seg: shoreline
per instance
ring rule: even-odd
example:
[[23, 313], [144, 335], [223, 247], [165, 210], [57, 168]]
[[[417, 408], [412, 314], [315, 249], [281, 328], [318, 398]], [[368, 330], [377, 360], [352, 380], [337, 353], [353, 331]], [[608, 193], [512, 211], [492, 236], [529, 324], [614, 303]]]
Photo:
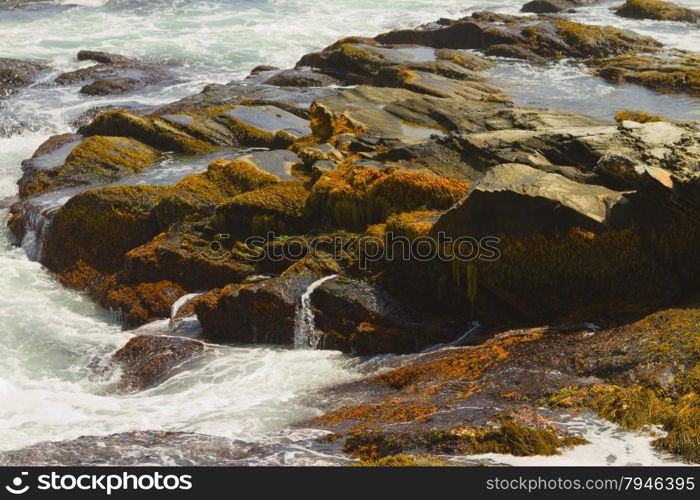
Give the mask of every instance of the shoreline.
[[[560, 448], [582, 443], [537, 411], [543, 405], [557, 411], [590, 408], [633, 431], [650, 424], [668, 427], [657, 446], [695, 461], [695, 448], [683, 449], [685, 422], [697, 413], [694, 371], [700, 353], [694, 347], [678, 349], [649, 325], [664, 323], [672, 336], [682, 332], [691, 347], [696, 336], [684, 328], [695, 312], [667, 308], [692, 301], [695, 291], [688, 277], [697, 253], [692, 232], [697, 230], [693, 166], [700, 161], [700, 134], [695, 126], [633, 112], [613, 123], [572, 112], [516, 106], [483, 74], [494, 61], [467, 51], [477, 49], [538, 61], [571, 57], [585, 59], [601, 76], [649, 85], [632, 62], [662, 65], [663, 50], [651, 39], [544, 17], [534, 27], [529, 20], [478, 12], [472, 16], [419, 30], [399, 30], [370, 39], [350, 38], [303, 57], [295, 70], [266, 69], [239, 84], [215, 85], [143, 117], [130, 111], [108, 110], [85, 122], [78, 134], [51, 139], [23, 166], [22, 201], [13, 207], [10, 227], [40, 258], [65, 286], [84, 291], [132, 327], [169, 317], [174, 302], [188, 293], [209, 291], [178, 308], [170, 324], [200, 322], [205, 341], [292, 344], [300, 300], [307, 290], [312, 332], [320, 332], [322, 348], [366, 355], [413, 352], [461, 338], [469, 321], [483, 321], [486, 342], [436, 353], [430, 359], [363, 381], [365, 405], [337, 409], [311, 423], [331, 432], [325, 444], [374, 464], [416, 450], [435, 455], [469, 453], [556, 454]], [[390, 232], [414, 241], [431, 241], [439, 231], [455, 236], [499, 236], [503, 260], [462, 265], [380, 259], [363, 268], [358, 264], [367, 248], [353, 249], [329, 263], [308, 258], [274, 261], [244, 241], [273, 233], [259, 245], [263, 250], [290, 249], [289, 236], [330, 236], [339, 232], [384, 237]], [[200, 356], [198, 341], [168, 341], [166, 337], [135, 337], [115, 355], [127, 373], [121, 385], [146, 388], [165, 380], [178, 366]], [[65, 205], [33, 206], [40, 197], [105, 179], [119, 183], [147, 172], [174, 151], [185, 158], [217, 154], [222, 147], [267, 149], [209, 163], [206, 169], [166, 186], [109, 186], [76, 193]], [[121, 70], [159, 73], [135, 60], [111, 59], [99, 85], [111, 89]], [[507, 408], [497, 412], [457, 412], [466, 399], [481, 407]], [[670, 79], [653, 83], [677, 91], [691, 90]], [[612, 346], [634, 362], [630, 367], [611, 357]], [[227, 258], [201, 253], [214, 242]], [[483, 43], [485, 32], [499, 43]], [[162, 351], [176, 354], [162, 362]]]

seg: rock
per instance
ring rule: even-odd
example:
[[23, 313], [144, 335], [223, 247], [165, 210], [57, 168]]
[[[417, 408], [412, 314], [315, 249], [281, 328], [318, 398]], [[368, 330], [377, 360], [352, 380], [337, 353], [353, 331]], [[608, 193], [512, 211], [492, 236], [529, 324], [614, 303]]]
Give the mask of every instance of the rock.
[[605, 27], [585, 25], [563, 19], [551, 18], [538, 18], [510, 16], [485, 12], [476, 12], [470, 17], [437, 25], [428, 25], [415, 30], [399, 30], [376, 36], [375, 41], [384, 44], [418, 44], [435, 48], [468, 49], [477, 49], [486, 50], [495, 45], [517, 45], [528, 49], [522, 55], [532, 54], [549, 59], [559, 59], [563, 57], [581, 58], [610, 56], [643, 52], [656, 52], [661, 45], [655, 40], [609, 26]]
[[325, 282], [317, 288], [312, 297], [311, 303], [315, 314], [315, 326], [320, 335], [319, 348], [365, 355], [418, 352], [425, 347], [454, 340], [459, 336], [459, 330], [445, 325], [427, 324], [414, 317], [395, 299], [385, 290], [378, 286], [343, 277], [339, 277]]
[[130, 137], [162, 151], [171, 151], [192, 154], [210, 152], [218, 141], [218, 137], [209, 142], [194, 137], [172, 125], [160, 117], [148, 116], [140, 116], [124, 110], [110, 110], [98, 115], [90, 124], [80, 128], [79, 132], [86, 137], [97, 135]]
[[674, 3], [667, 2], [660, 0], [625, 0], [627, 1], [614, 12], [618, 15], [624, 17], [636, 19], [647, 19], [667, 21], [679, 21], [683, 22], [696, 23], [700, 21], [700, 11], [684, 7]]
[[85, 50], [80, 50], [77, 55], [77, 59], [80, 61], [92, 61], [103, 64], [124, 64], [133, 62], [133, 60], [121, 55], [108, 53], [99, 51]]
[[281, 71], [264, 82], [267, 84], [282, 87], [323, 87], [340, 84], [340, 82], [334, 78], [317, 72], [306, 70], [286, 70]]
[[255, 272], [254, 264], [236, 259], [234, 254], [222, 251], [221, 243], [214, 234], [209, 234], [191, 225], [176, 224], [165, 233], [158, 235], [151, 241], [128, 252], [125, 257], [124, 274], [124, 281], [128, 283], [139, 283], [166, 280], [177, 283], [192, 292], [224, 287], [230, 283], [240, 283]]
[[18, 183], [20, 196], [25, 197], [30, 196], [42, 190], [52, 182], [52, 173], [61, 167], [72, 150], [82, 142], [82, 136], [71, 133], [52, 136], [39, 146], [31, 158], [22, 162], [22, 170], [23, 174]]
[[136, 140], [124, 137], [93, 136], [86, 138], [71, 135], [69, 142], [54, 151], [23, 162], [23, 175], [19, 182], [21, 196], [33, 195], [43, 191], [101, 182], [115, 181], [128, 175], [140, 172], [161, 159], [161, 153]]
[[195, 301], [195, 309], [205, 337], [216, 342], [291, 345], [294, 341], [294, 328], [296, 311], [302, 295], [311, 284], [326, 275], [332, 274], [338, 271], [338, 265], [331, 260], [321, 262], [310, 258], [295, 264], [278, 277], [244, 285], [232, 284], [222, 289], [209, 292]]
[[[17, 450], [0, 453], [0, 462], [9, 465], [25, 466], [32, 464], [39, 466], [107, 466], [111, 465], [128, 466], [138, 466], [157, 463], [184, 466], [212, 466], [249, 464], [254, 461], [249, 458], [255, 446], [238, 441], [234, 447], [231, 439], [203, 434], [157, 430], [145, 430], [97, 436], [84, 436], [71, 440], [44, 442]], [[278, 450], [266, 450], [270, 456]]]
[[323, 51], [305, 56], [297, 63], [297, 67], [312, 66], [317, 67], [328, 73], [352, 82], [382, 86], [406, 88], [418, 92], [441, 97], [458, 97], [466, 99], [484, 99], [499, 93], [499, 89], [487, 82], [476, 70], [488, 69], [494, 65], [489, 61], [464, 51], [445, 49], [438, 50], [428, 47], [408, 45], [393, 45], [381, 46], [376, 44], [344, 43], [337, 43]]
[[143, 86], [141, 82], [133, 78], [123, 77], [121, 78], [98, 78], [93, 83], [83, 86], [80, 92], [84, 94], [93, 96], [102, 95], [120, 94], [132, 91]]
[[307, 211], [311, 219], [316, 225], [325, 224], [331, 227], [351, 228], [357, 230], [371, 224], [384, 223], [390, 215], [421, 209], [445, 210], [464, 196], [469, 186], [468, 182], [438, 177], [430, 172], [400, 169], [395, 167], [383, 169], [374, 165], [364, 166], [355, 164], [353, 169], [348, 165], [344, 168], [323, 174], [314, 185], [309, 198]]
[[[148, 242], [157, 234], [174, 223], [181, 222], [188, 217], [206, 217], [212, 215], [216, 206], [234, 195], [276, 184], [279, 178], [257, 168], [248, 161], [219, 161], [211, 162], [206, 172], [190, 176], [171, 186], [118, 186], [95, 189], [78, 194], [57, 211], [46, 239], [46, 250], [43, 262], [53, 270], [58, 272], [82, 261], [98, 270], [110, 273], [119, 270], [127, 252]], [[107, 249], [95, 244], [98, 240], [109, 245]]]
[[137, 114], [147, 114], [153, 107], [140, 105], [127, 106], [105, 105], [101, 105], [90, 108], [81, 113], [70, 121], [69, 124], [73, 129], [78, 129], [89, 124], [100, 114], [106, 111], [118, 109], [122, 109], [129, 112]]
[[306, 167], [311, 167], [319, 161], [326, 161], [339, 162], [343, 160], [343, 155], [339, 150], [327, 143], [319, 144], [319, 145], [305, 146], [299, 149], [298, 153], [303, 162]]
[[159, 233], [159, 227], [153, 209], [162, 196], [163, 188], [150, 186], [116, 186], [85, 191], [73, 197], [63, 206], [57, 210], [46, 238], [42, 260], [47, 267], [55, 272], [66, 270], [79, 261], [105, 272], [113, 272], [121, 267], [124, 254], [129, 250], [145, 243]]
[[215, 216], [217, 227], [237, 239], [242, 240], [252, 235], [265, 236], [269, 231], [278, 235], [303, 233], [308, 224], [308, 215], [306, 211], [307, 201], [311, 192], [299, 181], [287, 181], [238, 195], [222, 203], [216, 207]]
[[255, 76], [252, 81], [234, 82], [224, 85], [213, 84], [206, 86], [202, 92], [167, 105], [155, 110], [153, 114], [158, 115], [177, 113], [196, 112], [206, 108], [219, 107], [219, 106], [229, 108], [233, 105], [241, 104], [252, 105], [271, 105], [277, 107], [301, 118], [308, 119], [309, 111], [312, 102], [320, 97], [336, 93], [337, 89], [330, 87], [311, 87], [307, 88], [285, 87], [277, 87], [263, 83], [266, 75]]
[[521, 10], [523, 12], [528, 12], [540, 14], [547, 13], [557, 13], [567, 11], [574, 8], [588, 5], [600, 2], [601, 0], [533, 0], [524, 5]]
[[[470, 346], [439, 349], [384, 364], [388, 370], [359, 382], [344, 384], [323, 392], [321, 397], [348, 401], [347, 405], [300, 425], [321, 427], [331, 432], [343, 451], [353, 456], [372, 461], [385, 456], [398, 463], [407, 459], [398, 453], [425, 453], [429, 456], [494, 452], [494, 447], [504, 447], [498, 452], [520, 455], [557, 453], [558, 439], [567, 439], [557, 431], [558, 423], [583, 410], [591, 411], [632, 431], [655, 422], [671, 434], [654, 442], [655, 447], [697, 461], [696, 430], [691, 423], [697, 414], [697, 376], [700, 353], [696, 347], [697, 333], [692, 327], [699, 313], [694, 301], [681, 308], [665, 310], [628, 324], [597, 327], [574, 325], [562, 329], [540, 328], [517, 329], [499, 333], [484, 340], [474, 338]], [[574, 438], [567, 445], [584, 444]]]
[[123, 347], [114, 354], [114, 360], [120, 367], [122, 371], [121, 380], [116, 384], [120, 392], [140, 391], [154, 386], [173, 374], [181, 365], [201, 355], [204, 349], [204, 343], [184, 338], [142, 335], [134, 337]]
[[595, 74], [613, 83], [631, 83], [643, 86], [659, 92], [684, 92], [692, 94], [700, 94], [700, 56], [690, 53], [680, 52], [682, 53], [657, 56], [642, 56], [628, 55], [605, 59], [596, 59], [588, 62], [595, 67]]
[[164, 81], [170, 76], [167, 70], [163, 65], [144, 63], [118, 55], [92, 51], [79, 51], [78, 56], [79, 61], [92, 60], [100, 64], [60, 74], [54, 81], [60, 85], [70, 85], [84, 82], [88, 82], [81, 88], [80, 92], [87, 95], [108, 95], [125, 93]]
[[[482, 179], [471, 188], [467, 197], [442, 215], [434, 227], [435, 232], [442, 232], [453, 237], [468, 234], [478, 238], [487, 235], [502, 235], [516, 239], [536, 233], [550, 236], [567, 233], [574, 226], [596, 233], [604, 231], [611, 225], [607, 215], [618, 204], [624, 202], [624, 194], [600, 186], [580, 184], [557, 174], [545, 173], [525, 165], [503, 164], [490, 169]], [[483, 217], [488, 212], [489, 218]]]
[[34, 82], [41, 73], [49, 71], [50, 67], [42, 63], [5, 58], [0, 58], [0, 98], [8, 96], [15, 92], [19, 89], [27, 86]]
[[261, 73], [263, 73], [280, 70], [280, 68], [274, 66], [266, 65], [259, 65], [252, 69], [251, 71], [251, 75], [257, 75]]
[[241, 162], [245, 162], [260, 170], [273, 175], [281, 180], [292, 180], [295, 178], [293, 174], [294, 169], [302, 164], [302, 161], [298, 155], [288, 150], [271, 150], [269, 151], [257, 151], [238, 157], [236, 161]]
[[135, 285], [119, 284], [114, 277], [107, 280], [98, 291], [100, 303], [111, 311], [127, 327], [137, 327], [156, 320], [170, 317], [170, 312], [173, 305], [179, 298], [186, 294], [185, 290], [177, 284], [169, 281], [150, 282], [141, 282]]
[[440, 135], [444, 133], [441, 125], [428, 115], [422, 115], [419, 119], [409, 120], [392, 113], [391, 109], [386, 109], [388, 105], [396, 106], [401, 102], [421, 98], [420, 94], [401, 89], [383, 89], [372, 87], [362, 86], [354, 89], [344, 90], [335, 96], [323, 98], [316, 101], [312, 109], [312, 124], [314, 135], [324, 141], [343, 133], [377, 138], [384, 141], [398, 141], [412, 143], [424, 141], [433, 135]]
[[[471, 284], [484, 291], [484, 300], [496, 295], [509, 308], [527, 317], [541, 321], [560, 321], [564, 318], [607, 317], [625, 311], [632, 313], [646, 312], [671, 303], [695, 286], [688, 281], [686, 271], [678, 272], [678, 259], [692, 269], [700, 249], [692, 237], [686, 238], [700, 229], [695, 214], [680, 211], [650, 188], [641, 189], [636, 193], [612, 191], [601, 186], [580, 184], [555, 174], [546, 174], [521, 165], [503, 165], [492, 169], [464, 200], [441, 216], [430, 231], [434, 234], [444, 232], [453, 237], [498, 237], [498, 259], [491, 261], [471, 260], [476, 269], [463, 271]], [[678, 243], [674, 248], [667, 248], [663, 242], [671, 238]], [[481, 203], [492, 196], [498, 202], [488, 206]], [[617, 305], [613, 314], [608, 306], [612, 300]], [[599, 283], [606, 283], [606, 293], [601, 293]], [[522, 195], [532, 189], [530, 196], [522, 199]], [[521, 205], [515, 200], [530, 201]], [[674, 234], [685, 234], [682, 239]]]

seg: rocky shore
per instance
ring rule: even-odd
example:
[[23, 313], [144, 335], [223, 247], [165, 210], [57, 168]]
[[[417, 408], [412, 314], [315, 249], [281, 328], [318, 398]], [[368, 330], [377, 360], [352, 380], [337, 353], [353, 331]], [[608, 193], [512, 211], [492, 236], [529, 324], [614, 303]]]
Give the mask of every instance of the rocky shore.
[[[608, 81], [643, 86], [657, 92], [700, 94], [700, 53], [666, 50], [657, 40], [613, 27], [584, 25], [555, 16], [511, 16], [479, 11], [467, 17], [382, 34], [374, 38], [349, 37], [301, 58], [294, 69], [259, 67], [244, 81], [209, 86], [197, 94], [154, 110], [98, 109], [73, 133], [50, 137], [22, 167], [18, 200], [7, 224], [21, 243], [67, 287], [83, 291], [117, 316], [127, 328], [169, 318], [172, 327], [196, 325], [198, 340], [176, 336], [136, 336], [113, 356], [124, 372], [114, 391], [141, 391], [183, 369], [205, 349], [205, 343], [268, 344], [335, 350], [358, 355], [406, 354], [381, 374], [329, 390], [335, 400], [352, 402], [302, 425], [329, 431], [319, 442], [370, 465], [444, 464], [446, 456], [483, 454], [550, 455], [586, 442], [557, 425], [561, 412], [591, 411], [632, 431], [663, 428], [654, 446], [693, 462], [700, 462], [698, 283], [700, 268], [700, 132], [697, 125], [621, 108], [614, 122], [560, 109], [517, 106], [485, 72], [509, 58], [543, 66], [562, 59], [577, 60]], [[76, 56], [95, 65], [56, 77], [55, 84], [82, 82], [81, 93], [89, 96], [128, 92], [171, 79], [167, 65], [83, 50]], [[8, 96], [49, 69], [43, 65], [0, 58], [0, 92]], [[174, 159], [203, 165], [199, 171], [165, 184], [148, 182], [148, 175]], [[522, 8], [525, 12], [548, 13], [584, 8], [593, 1], [535, 1]], [[617, 13], [628, 16], [641, 0], [629, 1]]]

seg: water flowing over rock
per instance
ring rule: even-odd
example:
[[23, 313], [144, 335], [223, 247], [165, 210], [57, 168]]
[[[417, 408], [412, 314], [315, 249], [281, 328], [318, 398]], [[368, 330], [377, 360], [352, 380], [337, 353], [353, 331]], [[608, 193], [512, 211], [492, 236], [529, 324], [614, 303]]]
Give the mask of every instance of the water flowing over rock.
[[300, 302], [295, 315], [294, 334], [294, 347], [298, 349], [309, 348], [317, 348], [320, 339], [317, 334], [315, 324], [315, 318], [311, 303], [314, 291], [320, 286], [327, 281], [336, 278], [336, 274], [319, 279], [310, 285], [301, 297]]

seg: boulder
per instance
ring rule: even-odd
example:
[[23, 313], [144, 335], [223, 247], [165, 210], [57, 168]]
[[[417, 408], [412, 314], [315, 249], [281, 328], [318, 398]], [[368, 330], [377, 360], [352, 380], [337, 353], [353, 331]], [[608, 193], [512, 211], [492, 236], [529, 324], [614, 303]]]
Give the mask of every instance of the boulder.
[[47, 71], [51, 68], [45, 64], [38, 62], [4, 58], [0, 58], [0, 98], [8, 96], [20, 89], [33, 83], [40, 74]]
[[284, 110], [301, 118], [308, 119], [309, 109], [313, 101], [321, 97], [337, 93], [337, 89], [333, 87], [308, 87], [304, 88], [292, 87], [280, 87], [264, 84], [265, 79], [271, 76], [262, 72], [261, 74], [252, 76], [252, 80], [234, 81], [224, 85], [220, 84], [211, 84], [206, 86], [201, 93], [186, 97], [176, 102], [160, 107], [152, 113], [158, 115], [177, 113], [195, 113], [207, 108], [229, 109], [233, 105], [243, 104], [248, 105], [271, 105]]
[[109, 273], [120, 269], [126, 252], [146, 243], [173, 223], [181, 222], [188, 217], [207, 217], [213, 214], [216, 206], [236, 195], [279, 183], [278, 177], [261, 170], [248, 161], [228, 161], [218, 160], [211, 163], [206, 172], [190, 176], [171, 186], [113, 186], [89, 190], [72, 197], [66, 204], [57, 210], [46, 238], [46, 251], [43, 262], [54, 271], [61, 271], [81, 260], [98, 270]]
[[613, 83], [631, 83], [643, 86], [659, 92], [683, 92], [695, 95], [700, 94], [700, 56], [692, 53], [681, 52], [655, 56], [626, 55], [610, 58], [589, 60], [588, 63], [595, 68], [595, 74]]
[[319, 223], [334, 227], [351, 228], [355, 230], [362, 230], [369, 224], [384, 223], [389, 216], [402, 212], [423, 209], [445, 210], [464, 196], [467, 191], [469, 183], [459, 179], [451, 179], [440, 177], [425, 171], [406, 170], [394, 167], [381, 169], [382, 164], [366, 166], [356, 163], [323, 174], [314, 185], [308, 200], [308, 214], [318, 227]]
[[444, 213], [433, 228], [434, 232], [442, 232], [453, 237], [464, 235], [479, 237], [490, 235], [503, 235], [509, 238], [517, 239], [537, 233], [550, 237], [559, 234], [565, 234], [575, 226], [594, 233], [600, 233], [610, 227], [609, 213], [617, 205], [624, 202], [624, 194], [601, 186], [581, 184], [557, 174], [542, 172], [526, 165], [514, 164], [503, 164], [491, 168], [481, 180], [474, 185], [464, 199]]
[[31, 158], [22, 161], [22, 176], [18, 181], [20, 197], [30, 196], [41, 191], [52, 182], [53, 173], [60, 169], [71, 151], [82, 142], [82, 135], [69, 133], [52, 136], [39, 146]]
[[82, 139], [78, 136], [71, 136], [65, 144], [55, 150], [23, 162], [23, 176], [19, 181], [21, 197], [45, 191], [81, 185], [111, 182], [142, 171], [162, 158], [160, 152], [136, 140], [125, 137], [93, 136]]
[[303, 70], [285, 70], [279, 72], [264, 82], [268, 85], [272, 85], [282, 87], [295, 87], [299, 88], [312, 87], [324, 87], [334, 85], [339, 85], [340, 81], [328, 75], [314, 71], [301, 69]]
[[363, 355], [418, 352], [428, 346], [451, 341], [459, 337], [459, 328], [439, 323], [427, 324], [408, 312], [405, 307], [380, 286], [345, 277], [339, 277], [324, 282], [314, 292], [311, 299], [319, 348]]
[[635, 19], [648, 19], [666, 21], [678, 21], [683, 22], [696, 23], [700, 21], [700, 10], [692, 9], [681, 6], [677, 4], [660, 0], [625, 0], [627, 1], [614, 12], [620, 16]]
[[80, 61], [92, 61], [103, 64], [124, 64], [132, 62], [133, 60], [121, 55], [99, 51], [87, 50], [80, 50], [77, 55], [77, 59]]
[[119, 55], [96, 51], [82, 50], [78, 53], [78, 60], [85, 61], [89, 60], [98, 62], [98, 64], [85, 68], [63, 73], [56, 77], [55, 82], [60, 85], [70, 85], [80, 83], [84, 84], [80, 92], [86, 95], [101, 95], [122, 94], [164, 81], [170, 76], [166, 68], [162, 65], [150, 63], [144, 63]]
[[467, 52], [448, 49], [438, 49], [417, 45], [381, 45], [374, 43], [344, 43], [340, 41], [321, 52], [306, 55], [297, 63], [297, 67], [313, 66], [323, 71], [353, 83], [405, 88], [430, 95], [458, 97], [466, 99], [484, 99], [499, 93], [499, 88], [485, 82], [485, 78], [476, 71], [492, 68], [494, 63]]
[[278, 277], [247, 284], [231, 284], [219, 290], [214, 290], [195, 300], [195, 309], [205, 337], [216, 342], [290, 345], [294, 344], [295, 319], [302, 295], [311, 284], [323, 277], [338, 272], [338, 265], [333, 260], [321, 261], [306, 259], [295, 264]]
[[99, 302], [105, 307], [109, 309], [122, 324], [128, 327], [137, 327], [153, 321], [170, 317], [170, 312], [173, 305], [179, 298], [186, 294], [185, 290], [179, 285], [170, 281], [148, 282], [143, 282], [133, 285], [119, 283], [117, 277], [113, 276], [108, 279], [96, 290]]
[[121, 392], [128, 392], [145, 390], [156, 385], [175, 372], [182, 365], [200, 356], [204, 349], [204, 343], [184, 338], [142, 335], [131, 338], [127, 344], [116, 352], [113, 357], [114, 361], [121, 369], [121, 377], [117, 385], [117, 390]]
[[542, 57], [549, 59], [601, 57], [644, 52], [656, 52], [661, 44], [649, 37], [645, 37], [609, 26], [605, 27], [586, 25], [563, 19], [522, 17], [497, 14], [486, 12], [475, 12], [472, 16], [453, 21], [427, 25], [415, 30], [399, 30], [380, 35], [375, 38], [376, 42], [384, 44], [417, 44], [435, 48], [468, 49], [482, 49], [488, 54], [491, 46], [513, 45], [527, 49], [521, 53], [523, 58]]
[[[432, 234], [444, 233], [452, 237], [497, 238], [496, 259], [479, 259], [455, 263], [452, 271], [458, 283], [467, 284], [477, 302], [476, 309], [482, 309], [482, 314], [502, 307], [539, 321], [561, 321], [566, 319], [600, 317], [646, 312], [670, 303], [696, 287], [688, 277], [688, 269], [695, 269], [700, 249], [694, 235], [700, 231], [697, 212], [686, 208], [679, 210], [670, 198], [658, 193], [676, 189], [670, 182], [668, 173], [659, 177], [655, 189], [648, 175], [644, 175], [636, 192], [619, 192], [597, 185], [576, 182], [557, 174], [543, 172], [524, 165], [507, 164], [493, 167], [482, 180], [472, 187], [467, 197], [440, 217], [431, 230]], [[502, 302], [501, 307], [489, 301], [495, 296]], [[651, 171], [657, 175], [667, 172], [659, 168]], [[670, 247], [665, 244], [669, 241], [676, 242]]]
[[129, 250], [145, 243], [159, 233], [159, 227], [152, 209], [162, 197], [163, 188], [151, 186], [118, 186], [89, 190], [73, 197], [56, 212], [46, 237], [42, 261], [51, 270], [59, 272], [68, 268], [77, 262], [82, 261], [99, 270], [110, 272], [118, 270], [122, 265], [124, 254]]
[[140, 116], [124, 110], [110, 110], [100, 114], [89, 124], [79, 129], [79, 133], [87, 137], [95, 135], [130, 137], [161, 151], [172, 151], [180, 153], [194, 154], [208, 152], [212, 150], [216, 142], [203, 141], [188, 134], [160, 117], [148, 116]]
[[216, 239], [216, 235], [207, 232], [192, 225], [175, 224], [168, 231], [157, 236], [151, 241], [126, 253], [124, 267], [123, 280], [128, 283], [155, 282], [165, 280], [175, 282], [191, 292], [224, 287], [230, 283], [240, 283], [255, 272], [254, 263], [244, 261], [234, 253], [223, 251], [222, 241]]
[[264, 236], [270, 231], [279, 235], [303, 233], [308, 224], [307, 201], [311, 193], [300, 181], [286, 181], [237, 195], [217, 206], [214, 217], [218, 228], [230, 234], [235, 238], [241, 240], [253, 235]]

